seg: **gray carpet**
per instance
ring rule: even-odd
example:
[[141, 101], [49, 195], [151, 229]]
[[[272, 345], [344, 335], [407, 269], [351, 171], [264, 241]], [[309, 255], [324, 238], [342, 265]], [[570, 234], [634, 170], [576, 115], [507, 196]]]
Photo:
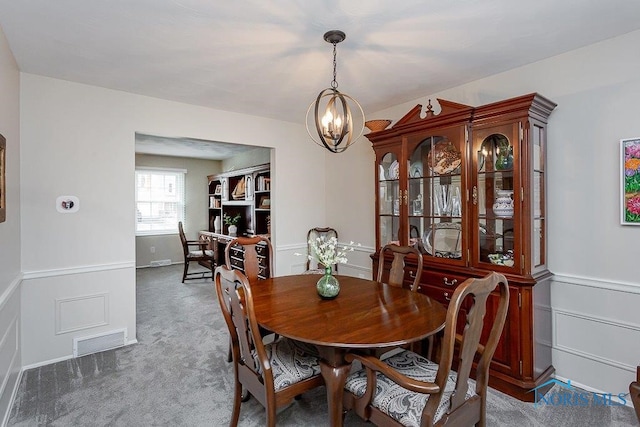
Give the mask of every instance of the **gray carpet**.
[[[180, 283], [182, 265], [142, 269], [137, 272], [137, 298], [138, 344], [24, 371], [7, 426], [228, 426], [231, 412], [232, 366], [225, 361], [228, 342], [226, 327], [220, 313], [211, 281], [194, 280], [185, 284]], [[599, 406], [566, 407], [538, 406], [518, 401], [491, 389], [487, 406], [488, 426], [638, 426], [632, 408]], [[306, 394], [302, 398], [279, 412], [277, 422], [280, 426], [327, 426], [327, 409], [324, 386]], [[265, 410], [253, 398], [242, 405], [239, 425], [244, 427], [265, 425]], [[369, 426], [351, 413], [345, 417], [345, 426]]]

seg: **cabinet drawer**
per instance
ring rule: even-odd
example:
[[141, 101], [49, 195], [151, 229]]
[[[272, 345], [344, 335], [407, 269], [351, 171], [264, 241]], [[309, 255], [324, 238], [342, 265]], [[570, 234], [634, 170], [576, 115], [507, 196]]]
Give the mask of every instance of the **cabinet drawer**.
[[232, 268], [243, 270], [244, 266], [243, 264], [243, 260], [235, 257], [230, 257], [230, 263]]
[[452, 295], [455, 289], [453, 288], [449, 289], [445, 289], [439, 286], [434, 286], [430, 285], [420, 284], [419, 292], [424, 294], [442, 304], [446, 307], [449, 303]]
[[427, 285], [436, 286], [440, 287], [444, 290], [448, 290], [452, 291], [469, 277], [457, 274], [453, 274], [449, 272], [444, 272], [428, 271], [424, 270], [420, 282], [420, 287]]

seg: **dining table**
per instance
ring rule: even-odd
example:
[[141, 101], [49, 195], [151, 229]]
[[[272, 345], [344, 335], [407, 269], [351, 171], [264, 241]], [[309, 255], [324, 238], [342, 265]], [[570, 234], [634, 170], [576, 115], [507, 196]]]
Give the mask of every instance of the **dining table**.
[[444, 329], [446, 309], [443, 305], [423, 294], [372, 280], [342, 275], [337, 275], [340, 285], [340, 292], [336, 298], [328, 300], [323, 299], [317, 294], [316, 283], [321, 276], [317, 274], [301, 274], [268, 278], [252, 287], [255, 316], [259, 325], [279, 335], [314, 345], [319, 350], [321, 373], [325, 383], [330, 421], [330, 426], [343, 426], [343, 388], [352, 365], [344, 359], [347, 352], [392, 348], [421, 340]]

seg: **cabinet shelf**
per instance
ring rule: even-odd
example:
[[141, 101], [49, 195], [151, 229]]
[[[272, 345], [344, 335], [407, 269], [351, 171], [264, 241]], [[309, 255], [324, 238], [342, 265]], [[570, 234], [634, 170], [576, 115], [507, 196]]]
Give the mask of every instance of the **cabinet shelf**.
[[270, 187], [270, 165], [269, 163], [208, 176], [208, 191], [210, 199], [209, 206], [209, 226], [207, 232], [228, 233], [228, 225], [220, 224], [220, 229], [215, 229], [216, 217], [220, 217], [220, 222], [225, 215], [232, 216], [240, 215], [241, 219], [238, 225], [237, 235], [269, 234], [270, 224], [270, 215], [265, 215], [269, 210], [259, 209], [259, 201], [270, 193], [265, 187]]

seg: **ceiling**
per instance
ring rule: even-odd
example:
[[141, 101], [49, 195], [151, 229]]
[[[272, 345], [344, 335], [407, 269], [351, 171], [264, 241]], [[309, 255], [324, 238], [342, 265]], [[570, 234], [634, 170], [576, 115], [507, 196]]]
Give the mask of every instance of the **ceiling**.
[[332, 46], [323, 40], [323, 33], [334, 28], [346, 32], [346, 40], [338, 45], [337, 74], [339, 89], [361, 102], [365, 114], [639, 29], [640, 2], [636, 0], [540, 0], [515, 4], [512, 0], [255, 0], [233, 1], [177, 0], [32, 0], [28, 1], [0, 0], [0, 23], [21, 71], [30, 73], [186, 103], [304, 124], [308, 105], [332, 80]]

